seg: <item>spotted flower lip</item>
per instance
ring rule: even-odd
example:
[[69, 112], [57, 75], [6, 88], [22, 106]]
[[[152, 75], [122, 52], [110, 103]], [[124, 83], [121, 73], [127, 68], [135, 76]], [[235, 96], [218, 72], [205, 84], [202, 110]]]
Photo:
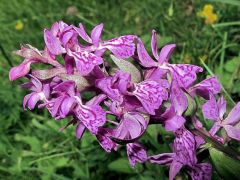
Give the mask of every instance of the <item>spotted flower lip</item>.
[[76, 108], [75, 113], [76, 116], [84, 125], [92, 134], [97, 134], [98, 130], [98, 128], [104, 125], [106, 121], [106, 113], [100, 105], [99, 105], [101, 101], [105, 99], [105, 95], [100, 95], [95, 97], [89, 101], [84, 105], [79, 97], [74, 96], [77, 100], [78, 104]]
[[94, 67], [103, 63], [103, 59], [102, 58], [95, 55], [96, 54], [90, 53], [85, 51], [73, 52], [70, 50], [67, 51], [67, 52], [69, 56], [73, 58], [75, 62], [77, 68], [80, 74], [84, 76], [88, 75], [94, 68]]

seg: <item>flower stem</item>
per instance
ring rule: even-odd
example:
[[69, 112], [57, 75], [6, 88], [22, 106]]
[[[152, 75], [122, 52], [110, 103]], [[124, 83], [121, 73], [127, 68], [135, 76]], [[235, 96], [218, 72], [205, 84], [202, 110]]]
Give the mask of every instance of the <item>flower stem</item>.
[[208, 132], [203, 129], [199, 129], [193, 128], [195, 129], [188, 129], [194, 134], [200, 136], [210, 144], [211, 144], [211, 146], [215, 148], [229, 156], [235, 159], [240, 160], [240, 153], [231, 148], [232, 147], [225, 146], [217, 141], [212, 137], [211, 136]]

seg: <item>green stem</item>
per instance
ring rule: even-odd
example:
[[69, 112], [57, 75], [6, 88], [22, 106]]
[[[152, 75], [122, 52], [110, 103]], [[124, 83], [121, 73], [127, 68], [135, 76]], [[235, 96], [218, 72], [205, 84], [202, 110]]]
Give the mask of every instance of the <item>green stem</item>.
[[197, 129], [193, 128], [195, 129], [188, 129], [194, 134], [200, 136], [210, 144], [211, 144], [211, 146], [215, 148], [229, 156], [235, 159], [240, 160], [240, 153], [229, 147], [225, 146], [217, 141], [212, 137], [211, 136], [208, 132], [202, 129]]

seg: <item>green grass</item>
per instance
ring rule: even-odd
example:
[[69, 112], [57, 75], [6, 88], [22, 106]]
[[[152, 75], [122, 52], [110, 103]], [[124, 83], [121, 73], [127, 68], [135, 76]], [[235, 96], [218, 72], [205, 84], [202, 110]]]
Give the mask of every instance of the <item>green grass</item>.
[[[208, 1], [191, 1], [163, 0], [159, 1], [153, 0], [144, 1], [132, 0], [127, 1], [117, 0], [110, 1], [98, 0], [84, 0], [80, 1], [68, 0], [47, 0], [43, 1], [19, 0], [9, 0], [0, 3], [0, 48], [0, 71], [1, 75], [0, 96], [0, 179], [109, 179], [113, 178], [122, 179], [167, 179], [168, 173], [166, 168], [149, 164], [139, 165], [135, 170], [127, 167], [122, 172], [120, 168], [108, 167], [112, 162], [120, 158], [127, 158], [124, 147], [120, 152], [109, 154], [104, 152], [90, 134], [85, 134], [81, 142], [75, 139], [73, 126], [63, 132], [59, 132], [59, 128], [64, 125], [67, 121], [55, 122], [45, 110], [22, 111], [22, 99], [26, 93], [18, 87], [19, 81], [13, 83], [8, 81], [8, 73], [11, 64], [18, 65], [23, 59], [13, 55], [12, 51], [19, 49], [21, 44], [28, 43], [40, 49], [43, 49], [43, 29], [50, 27], [53, 22], [63, 20], [67, 23], [76, 25], [81, 21], [89, 31], [94, 25], [103, 22], [105, 26], [103, 38], [108, 39], [117, 35], [132, 34], [139, 35], [150, 50], [151, 29], [156, 29], [160, 38], [160, 45], [172, 42], [177, 43], [177, 48], [171, 60], [178, 63], [190, 63], [201, 65], [200, 58], [205, 57], [205, 64], [210, 68], [212, 72], [219, 75], [227, 92], [234, 101], [239, 100], [240, 90], [236, 90], [234, 84], [239, 83], [238, 68], [234, 63], [229, 65], [232, 60], [239, 57], [240, 41], [239, 32], [240, 20], [240, 7], [238, 1], [229, 1], [217, 0], [211, 1], [218, 16], [218, 22], [214, 25], [205, 25], [203, 20], [196, 15]], [[159, 145], [157, 140], [151, 140], [151, 136], [158, 135], [158, 131], [152, 132], [142, 140], [150, 150], [150, 154], [161, 152], [168, 150], [165, 146]], [[67, 8], [73, 5], [78, 9], [77, 13], [71, 16], [66, 14]], [[24, 25], [22, 30], [16, 30], [15, 25], [18, 21], [22, 21]], [[233, 81], [229, 86], [224, 84], [226, 74]], [[116, 161], [114, 166], [128, 166], [128, 164], [117, 163], [126, 161]], [[225, 68], [226, 64], [234, 73]], [[204, 73], [202, 77], [208, 74]]]

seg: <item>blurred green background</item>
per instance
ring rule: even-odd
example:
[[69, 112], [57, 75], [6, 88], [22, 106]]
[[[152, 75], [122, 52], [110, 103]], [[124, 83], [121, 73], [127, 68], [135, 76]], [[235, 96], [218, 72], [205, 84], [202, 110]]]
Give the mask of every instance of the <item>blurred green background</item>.
[[[103, 22], [105, 26], [103, 38], [108, 39], [118, 35], [131, 34], [136, 34], [141, 37], [150, 51], [151, 30], [155, 29], [159, 34], [159, 46], [172, 42], [177, 43], [177, 48], [173, 55], [172, 62], [202, 65], [201, 60], [208, 66], [213, 73], [218, 75], [229, 96], [235, 101], [240, 100], [240, 5], [240, 1], [228, 0], [217, 0], [211, 1], [189, 0], [184, 1], [172, 0], [148, 0], [144, 1], [136, 0], [114, 0], [110, 1], [98, 0], [47, 0], [43, 1], [37, 0], [0, 0], [0, 7], [0, 101], [0, 179], [113, 179], [168, 179], [168, 173], [167, 168], [149, 164], [138, 165], [135, 169], [130, 169], [127, 158], [124, 146], [120, 151], [109, 154], [103, 151], [95, 139], [90, 134], [86, 133], [80, 142], [76, 139], [74, 133], [74, 126], [60, 133], [58, 129], [64, 125], [66, 121], [57, 122], [49, 116], [48, 112], [44, 110], [24, 111], [22, 107], [22, 100], [26, 92], [19, 87], [20, 81], [12, 82], [8, 81], [8, 72], [11, 66], [20, 64], [22, 59], [12, 54], [12, 51], [19, 49], [21, 44], [30, 44], [40, 49], [43, 49], [43, 28], [49, 28], [53, 22], [60, 20], [77, 25], [82, 22], [88, 31], [95, 25]], [[168, 144], [172, 141], [169, 135], [162, 131], [159, 126], [149, 128], [148, 133], [141, 139], [151, 154], [169, 151]], [[200, 15], [206, 4], [211, 4], [214, 8], [209, 17], [217, 17], [216, 21], [206, 24], [206, 17]], [[180, 174], [178, 178], [183, 179], [186, 177]], [[213, 178], [218, 179], [218, 175], [214, 173]], [[209, 75], [209, 70], [203, 76]], [[231, 100], [228, 99], [231, 107]]]

